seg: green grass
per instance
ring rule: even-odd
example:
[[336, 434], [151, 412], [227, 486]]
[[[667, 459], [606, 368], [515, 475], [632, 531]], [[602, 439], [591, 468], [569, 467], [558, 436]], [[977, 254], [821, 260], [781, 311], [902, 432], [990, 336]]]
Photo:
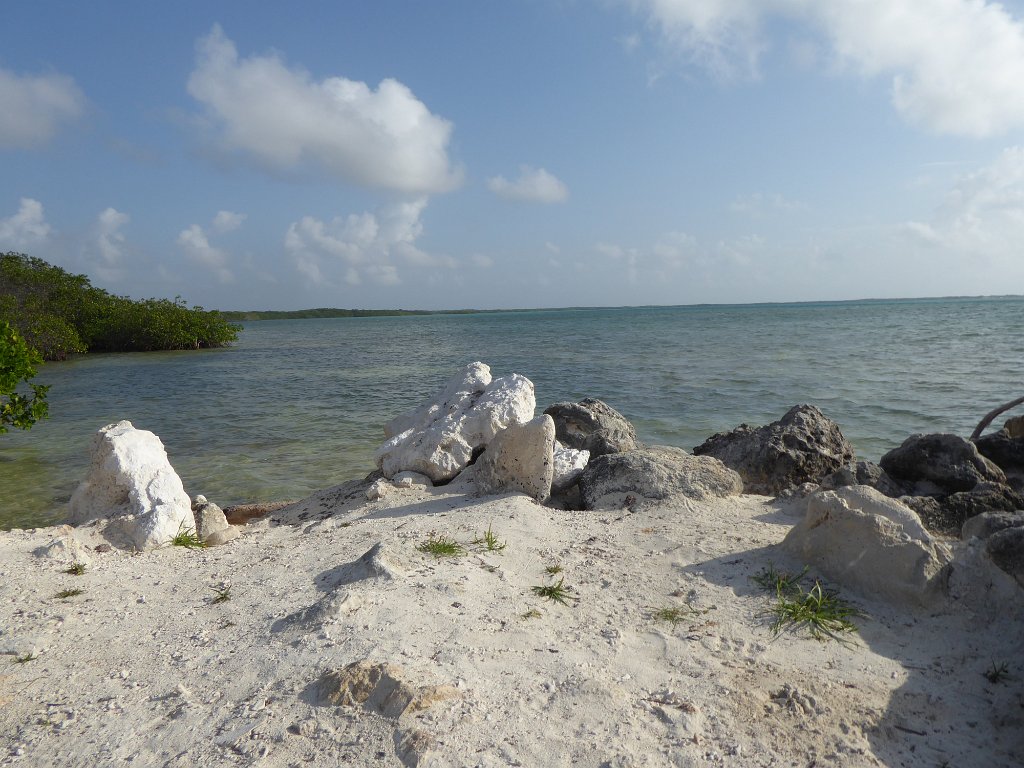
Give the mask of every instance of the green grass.
[[32, 652], [31, 652], [18, 656], [16, 656], [13, 660], [14, 663], [20, 664], [24, 664], [34, 660], [38, 658], [38, 655]]
[[506, 542], [499, 542], [498, 538], [492, 531], [490, 523], [484, 536], [473, 541], [473, 545], [483, 545], [486, 552], [500, 552], [506, 548]]
[[805, 592], [798, 589], [787, 594], [776, 592], [777, 602], [764, 615], [773, 618], [769, 628], [776, 638], [785, 630], [798, 631], [802, 629], [808, 630], [813, 638], [822, 640], [829, 638], [844, 642], [843, 634], [856, 631], [856, 627], [851, 620], [864, 615], [861, 611], [843, 599], [835, 591], [824, 589], [816, 579], [813, 587]]
[[773, 564], [769, 564], [765, 569], [750, 579], [763, 590], [773, 592], [779, 596], [800, 594], [802, 590], [800, 583], [809, 570], [809, 566], [805, 566], [803, 570], [798, 574], [776, 571]]
[[564, 576], [556, 584], [531, 587], [532, 592], [540, 597], [565, 605], [570, 605], [570, 600], [579, 600], [579, 598], [571, 594], [564, 586]]
[[998, 683], [1009, 677], [1009, 668], [1006, 662], [997, 663], [993, 661], [989, 669], [983, 673], [987, 680], [994, 684]]
[[205, 544], [193, 528], [186, 528], [182, 525], [176, 535], [169, 542], [171, 546], [179, 546], [187, 548], [204, 548]]
[[651, 615], [654, 620], [668, 622], [674, 626], [685, 619], [693, 618], [704, 615], [713, 610], [715, 606], [702, 609], [695, 608], [689, 604], [685, 606], [674, 606], [664, 607], [657, 609], [652, 609]]
[[215, 604], [225, 602], [231, 599], [231, 584], [227, 584], [220, 587], [211, 587], [212, 591], [214, 591], [215, 595], [212, 599], [212, 603]]
[[538, 618], [542, 617], [542, 613], [538, 610], [532, 607], [530, 610], [522, 614], [521, 617], [522, 619], [527, 620], [534, 618]]
[[77, 576], [85, 574], [86, 567], [84, 564], [76, 562], [72, 564], [69, 568], [64, 571], [64, 573]]
[[545, 572], [550, 575], [556, 575], [562, 572], [563, 570], [562, 566], [555, 564], [545, 568]]
[[466, 554], [466, 550], [464, 546], [455, 540], [442, 536], [437, 536], [431, 534], [427, 541], [420, 544], [417, 548], [422, 552], [432, 555], [436, 558], [451, 557], [458, 557]]
[[85, 590], [77, 588], [71, 589], [66, 589], [59, 592], [54, 596], [58, 599], [66, 599], [77, 596], [83, 594]]

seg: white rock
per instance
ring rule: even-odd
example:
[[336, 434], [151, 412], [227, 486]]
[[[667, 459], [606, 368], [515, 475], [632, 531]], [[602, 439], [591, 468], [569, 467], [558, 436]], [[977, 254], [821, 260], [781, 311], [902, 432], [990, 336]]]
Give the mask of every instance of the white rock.
[[521, 491], [542, 502], [550, 497], [554, 467], [553, 454], [555, 439], [555, 427], [553, 419], [545, 414], [525, 424], [510, 426], [495, 437], [476, 463], [475, 480], [479, 491], [484, 494], [505, 491]]
[[38, 557], [64, 562], [69, 564], [80, 563], [85, 566], [91, 564], [91, 559], [87, 553], [87, 547], [77, 540], [71, 533], [73, 529], [69, 526], [61, 526], [55, 530], [61, 534], [47, 544], [33, 550], [33, 554]]
[[590, 450], [579, 450], [567, 447], [556, 440], [554, 445], [553, 456], [553, 469], [552, 492], [557, 493], [573, 485], [578, 479], [587, 465], [590, 457]]
[[369, 486], [366, 491], [366, 498], [370, 501], [374, 501], [382, 499], [386, 497], [392, 486], [386, 479], [378, 479]]
[[898, 603], [929, 605], [942, 600], [943, 575], [950, 558], [949, 549], [928, 534], [913, 511], [899, 503], [863, 486], [850, 486], [836, 491], [821, 491], [808, 497], [805, 518], [790, 530], [781, 546], [805, 562], [812, 564], [830, 578], [865, 594]]
[[485, 446], [502, 430], [513, 424], [522, 424], [532, 419], [536, 406], [533, 383], [517, 373], [491, 381], [489, 367], [478, 362], [470, 365], [461, 373], [454, 377], [433, 400], [409, 413], [395, 419], [385, 427], [385, 435], [389, 438], [376, 453], [376, 463], [388, 479], [404, 471], [414, 471], [427, 476], [434, 483], [450, 480], [469, 464], [475, 451]]
[[195, 520], [191, 508], [191, 501], [185, 492], [181, 480], [170, 464], [162, 443], [153, 432], [134, 428], [130, 421], [122, 421], [99, 430], [93, 439], [91, 449], [92, 461], [90, 471], [71, 497], [69, 521], [76, 524], [99, 518], [126, 517], [124, 531], [137, 549], [143, 550], [167, 544], [180, 530], [195, 530]]
[[393, 486], [400, 488], [422, 487], [429, 488], [433, 485], [429, 477], [416, 472], [406, 471], [395, 475], [393, 479]]

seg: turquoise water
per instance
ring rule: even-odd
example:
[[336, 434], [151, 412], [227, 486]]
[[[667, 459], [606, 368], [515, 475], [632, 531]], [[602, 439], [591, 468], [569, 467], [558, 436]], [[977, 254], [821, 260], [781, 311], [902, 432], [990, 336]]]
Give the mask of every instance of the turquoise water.
[[714, 432], [778, 419], [794, 403], [812, 402], [839, 423], [861, 457], [875, 460], [913, 432], [947, 431], [967, 435], [988, 409], [1021, 395], [1023, 298], [533, 311], [495, 314], [248, 322], [237, 344], [226, 349], [191, 352], [96, 355], [42, 367], [36, 381], [50, 385], [51, 418], [26, 433], [0, 435], [0, 528], [25, 527], [60, 521], [69, 495], [87, 471], [89, 439], [98, 428], [123, 418], [160, 436], [190, 495], [203, 494], [221, 504], [293, 499], [368, 472], [386, 421], [434, 393], [460, 366], [478, 359], [488, 363], [496, 376], [518, 371], [535, 381], [539, 410], [559, 400], [596, 396], [632, 419], [644, 441], [692, 448]]

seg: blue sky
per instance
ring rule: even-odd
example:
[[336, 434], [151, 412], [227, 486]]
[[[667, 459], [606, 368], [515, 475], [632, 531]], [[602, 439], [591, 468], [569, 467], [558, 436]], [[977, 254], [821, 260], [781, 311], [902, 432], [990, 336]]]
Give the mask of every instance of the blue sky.
[[5, 3], [0, 36], [0, 248], [38, 255], [121, 295], [173, 297], [220, 309], [292, 309], [315, 306], [437, 308], [721, 303], [1024, 292], [1024, 2], [990, 3], [975, 0], [551, 0], [431, 2], [57, 2]]

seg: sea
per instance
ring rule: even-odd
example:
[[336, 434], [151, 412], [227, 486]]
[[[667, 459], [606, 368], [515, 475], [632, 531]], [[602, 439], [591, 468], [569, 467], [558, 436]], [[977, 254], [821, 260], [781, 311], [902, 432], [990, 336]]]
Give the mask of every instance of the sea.
[[429, 398], [470, 361], [487, 362], [495, 377], [517, 372], [534, 381], [539, 412], [554, 402], [598, 397], [630, 418], [643, 442], [693, 448], [715, 432], [776, 421], [794, 404], [812, 403], [838, 423], [860, 458], [875, 461], [913, 433], [949, 432], [967, 436], [987, 411], [1024, 394], [1024, 297], [999, 297], [661, 307], [557, 309], [473, 314], [264, 321], [246, 322], [237, 342], [226, 348], [199, 351], [86, 355], [41, 366], [34, 382], [49, 384], [50, 417], [26, 432], [0, 434], [0, 529], [37, 527], [63, 521], [70, 496], [89, 468], [90, 439], [105, 425], [125, 419], [159, 436], [189, 495], [202, 494], [219, 504], [293, 500], [370, 472], [385, 422]]

